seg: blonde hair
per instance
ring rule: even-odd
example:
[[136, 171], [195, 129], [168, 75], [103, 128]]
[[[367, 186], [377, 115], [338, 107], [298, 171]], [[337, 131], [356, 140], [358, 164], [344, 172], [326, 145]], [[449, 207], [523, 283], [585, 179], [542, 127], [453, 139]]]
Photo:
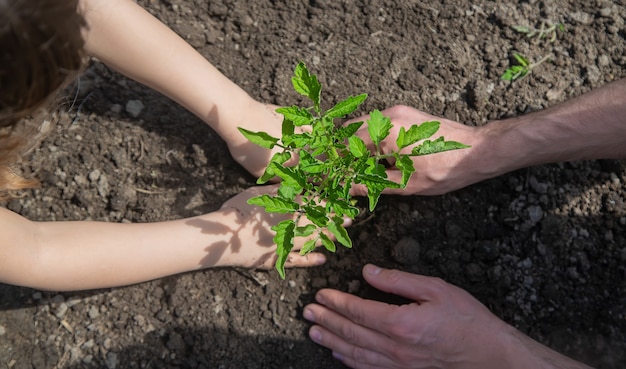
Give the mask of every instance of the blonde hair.
[[78, 0], [0, 0], [0, 191], [0, 199], [6, 199], [10, 190], [16, 190], [35, 186], [37, 181], [25, 178], [16, 171], [16, 164], [31, 145], [34, 138], [34, 130], [23, 127], [23, 120], [40, 112], [50, 106], [60, 91], [68, 85], [80, 72], [85, 60], [84, 45], [80, 30], [87, 25], [78, 10]]

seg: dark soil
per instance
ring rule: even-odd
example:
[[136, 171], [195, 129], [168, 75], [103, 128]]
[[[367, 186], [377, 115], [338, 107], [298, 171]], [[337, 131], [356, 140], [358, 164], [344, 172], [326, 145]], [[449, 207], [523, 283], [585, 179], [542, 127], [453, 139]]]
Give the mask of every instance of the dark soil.
[[[361, 281], [360, 268], [367, 262], [443, 278], [468, 290], [502, 318], [541, 342], [599, 368], [626, 368], [626, 171], [622, 162], [605, 160], [556, 164], [520, 170], [444, 196], [430, 197], [383, 197], [374, 217], [349, 229], [356, 246], [330, 255], [327, 265], [313, 269], [289, 270], [285, 282], [275, 272], [225, 269], [184, 274], [129, 287], [86, 292], [57, 293], [0, 285], [0, 368], [341, 368], [328, 351], [308, 340], [302, 309], [321, 287], [330, 287], [369, 297], [373, 292]], [[141, 4], [174, 29], [224, 73], [260, 101], [289, 105], [299, 101], [288, 80], [297, 61], [305, 61], [327, 89], [322, 93], [327, 105], [364, 91], [370, 95], [362, 112], [403, 104], [471, 125], [541, 109], [626, 76], [626, 4], [624, 0], [487, 1], [389, 1], [363, 0], [257, 1], [141, 0]], [[8, 208], [34, 220], [101, 220], [115, 222], [146, 222], [186, 217], [215, 210], [228, 198], [254, 184], [255, 179], [232, 160], [224, 143], [204, 123], [164, 97], [94, 62], [82, 79], [77, 103], [59, 113], [59, 124], [30, 158], [44, 185], [7, 204]], [[542, 64], [523, 80], [511, 84], [498, 78], [511, 63], [514, 50], [535, 60], [552, 53], [552, 62]], [[553, 43], [543, 39], [536, 44], [510, 28], [517, 24], [539, 26], [542, 20], [566, 24]], [[126, 105], [135, 99], [146, 107], [136, 116]]]

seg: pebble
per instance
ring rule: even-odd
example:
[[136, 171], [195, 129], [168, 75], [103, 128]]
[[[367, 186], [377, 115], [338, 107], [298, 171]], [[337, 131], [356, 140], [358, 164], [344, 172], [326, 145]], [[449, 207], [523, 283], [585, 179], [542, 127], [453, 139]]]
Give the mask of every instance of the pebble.
[[537, 223], [543, 218], [543, 211], [541, 207], [539, 206], [530, 206], [528, 207], [528, 211], [529, 217], [531, 222], [536, 224]]
[[6, 328], [4, 326], [0, 325], [0, 336], [2, 336], [6, 334]]
[[54, 313], [57, 318], [62, 319], [67, 312], [69, 308], [67, 304], [64, 302], [60, 304], [59, 305], [55, 311], [55, 313]]
[[88, 314], [90, 318], [90, 319], [94, 319], [98, 318], [100, 314], [98, 308], [92, 305], [89, 309]]
[[108, 369], [116, 369], [118, 364], [118, 358], [117, 354], [109, 352], [106, 356], [105, 362]]
[[393, 246], [391, 252], [393, 258], [398, 262], [407, 265], [415, 264], [419, 261], [420, 251], [420, 245], [417, 240], [410, 237], [404, 237]]
[[144, 104], [139, 100], [129, 100], [126, 105], [125, 108], [126, 112], [132, 116], [133, 118], [137, 118], [140, 115], [144, 108]]

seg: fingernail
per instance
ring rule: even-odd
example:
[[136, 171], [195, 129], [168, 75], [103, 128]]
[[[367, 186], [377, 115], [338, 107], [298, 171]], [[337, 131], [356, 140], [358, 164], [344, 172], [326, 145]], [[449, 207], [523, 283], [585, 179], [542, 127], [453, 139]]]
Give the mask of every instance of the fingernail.
[[332, 354], [332, 356], [336, 359], [340, 361], [343, 361], [344, 357], [343, 355], [337, 352], [333, 351]]
[[325, 300], [323, 296], [319, 293], [317, 294], [316, 295], [316, 301], [320, 304], [325, 305]]
[[315, 321], [315, 317], [313, 313], [309, 308], [305, 308], [303, 312], [303, 316], [305, 319], [310, 321], [313, 322]]
[[319, 343], [322, 341], [322, 335], [318, 328], [312, 327], [309, 333], [310, 338], [314, 341], [314, 342]]
[[371, 264], [369, 264], [364, 267], [364, 271], [366, 274], [373, 275], [378, 275], [383, 270], [379, 267]]

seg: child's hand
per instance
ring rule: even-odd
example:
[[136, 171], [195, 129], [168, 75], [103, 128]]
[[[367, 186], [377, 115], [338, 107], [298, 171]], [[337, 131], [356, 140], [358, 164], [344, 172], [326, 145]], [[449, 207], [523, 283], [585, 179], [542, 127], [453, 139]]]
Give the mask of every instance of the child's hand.
[[[274, 153], [281, 151], [283, 150], [277, 146], [271, 150], [262, 147], [250, 142], [238, 130], [233, 137], [226, 137], [225, 139], [232, 157], [241, 165], [256, 177], [262, 176], [269, 161]], [[261, 131], [277, 138], [282, 138], [282, 126], [283, 116], [275, 111], [279, 106], [268, 104], [263, 104], [253, 100], [250, 107], [241, 115], [245, 118], [236, 126], [255, 132]], [[296, 127], [296, 130], [306, 131], [310, 127]], [[285, 164], [288, 166], [291, 161], [289, 161]]]
[[[252, 187], [225, 202], [218, 212], [222, 213], [223, 221], [219, 224], [198, 224], [199, 227], [204, 228], [206, 232], [224, 234], [228, 236], [227, 241], [209, 246], [207, 256], [203, 262], [213, 265], [234, 266], [269, 269], [273, 268], [276, 258], [276, 246], [273, 240], [274, 233], [270, 228], [292, 215], [284, 214], [266, 213], [263, 208], [247, 204], [249, 198], [266, 193], [275, 193], [278, 187], [277, 185]], [[305, 238], [296, 238], [294, 249], [286, 263], [285, 267], [304, 267], [322, 265], [327, 260], [323, 254], [313, 252], [301, 257], [298, 252], [306, 240]]]

